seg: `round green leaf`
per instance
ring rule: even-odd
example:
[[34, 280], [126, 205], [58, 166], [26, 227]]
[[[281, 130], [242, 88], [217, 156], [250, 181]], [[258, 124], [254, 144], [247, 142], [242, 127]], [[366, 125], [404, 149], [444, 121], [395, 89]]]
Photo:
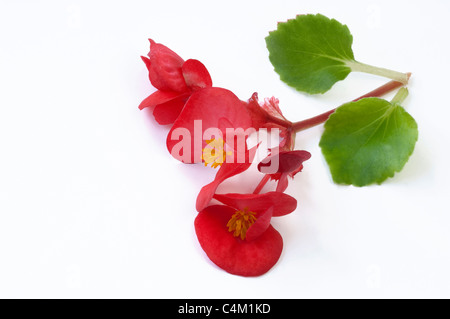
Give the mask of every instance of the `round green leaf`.
[[394, 176], [395, 172], [401, 171], [412, 153], [418, 138], [418, 127], [414, 119], [397, 103], [393, 103], [377, 98], [369, 98], [345, 104], [338, 108], [325, 124], [325, 130], [320, 142], [320, 146], [330, 169], [334, 182], [341, 184], [351, 184], [357, 186], [363, 186], [375, 183], [380, 184], [388, 178]]
[[345, 79], [352, 69], [345, 63], [349, 61], [355, 63], [352, 48], [353, 38], [347, 26], [340, 23], [334, 19], [330, 19], [320, 14], [310, 15], [301, 15], [284, 23], [279, 23], [277, 30], [270, 33], [266, 40], [267, 47], [270, 53], [269, 58], [281, 80], [300, 91], [312, 94], [327, 92], [337, 81]]

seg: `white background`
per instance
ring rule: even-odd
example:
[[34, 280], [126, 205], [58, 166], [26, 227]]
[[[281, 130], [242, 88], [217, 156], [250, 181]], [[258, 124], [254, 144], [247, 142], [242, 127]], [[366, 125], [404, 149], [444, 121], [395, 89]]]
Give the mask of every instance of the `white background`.
[[[0, 1], [0, 297], [115, 298], [206, 298], [423, 297], [450, 297], [449, 137], [448, 102], [450, 5], [448, 1], [178, 1]], [[184, 165], [172, 159], [164, 146], [168, 128], [157, 126], [150, 112], [137, 110], [140, 101], [154, 91], [148, 80], [147, 71], [139, 56], [147, 54], [149, 48], [148, 37], [167, 45], [183, 57], [200, 59], [208, 68], [216, 86], [228, 88], [245, 100], [256, 90], [263, 97], [278, 96], [286, 116], [294, 122], [321, 113], [371, 90], [388, 80], [359, 73], [352, 74], [325, 95], [312, 97], [298, 93], [281, 82], [269, 62], [264, 38], [277, 24], [299, 14], [319, 12], [347, 24], [353, 34], [355, 58], [362, 62], [413, 73], [405, 106], [419, 123], [420, 137], [415, 152], [402, 172], [381, 186], [358, 188], [333, 185], [318, 145], [322, 126], [298, 135], [297, 148], [310, 150], [313, 157], [286, 191], [299, 200], [298, 209], [291, 215], [272, 221], [284, 238], [285, 248], [279, 263], [267, 274], [258, 278], [245, 278], [229, 275], [210, 263], [197, 243], [193, 226], [196, 196], [201, 187], [213, 179], [215, 171], [198, 165]], [[232, 180], [221, 190], [248, 191], [258, 182], [253, 175]]]

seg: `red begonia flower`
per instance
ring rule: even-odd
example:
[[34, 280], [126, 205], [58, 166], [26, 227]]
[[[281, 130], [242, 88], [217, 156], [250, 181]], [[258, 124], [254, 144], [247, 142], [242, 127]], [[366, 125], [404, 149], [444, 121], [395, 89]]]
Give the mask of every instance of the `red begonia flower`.
[[277, 127], [283, 129], [290, 127], [292, 123], [286, 119], [283, 115], [279, 106], [279, 100], [274, 97], [264, 99], [264, 102], [260, 103], [258, 99], [258, 94], [254, 93], [248, 101], [247, 107], [252, 117], [253, 122], [253, 126], [258, 129], [261, 128], [270, 128]]
[[153, 86], [159, 90], [143, 100], [139, 107], [141, 110], [148, 107], [154, 107], [153, 113], [157, 122], [163, 125], [173, 123], [179, 115], [190, 95], [195, 91], [203, 88], [212, 86], [212, 80], [206, 68], [201, 62], [192, 59], [185, 61], [174, 52], [165, 46], [157, 43], [150, 39], [150, 51], [148, 57], [141, 57], [146, 65], [149, 72], [149, 78]]
[[283, 241], [281, 235], [270, 225], [271, 217], [282, 216], [290, 213], [296, 209], [297, 201], [290, 196], [282, 193], [271, 192], [263, 194], [237, 194], [215, 195], [215, 198], [226, 205], [209, 206], [200, 212], [195, 221], [196, 232], [200, 245], [212, 262], [229, 273], [242, 276], [259, 276], [270, 270], [276, 263], [281, 255], [283, 247]]
[[[236, 139], [239, 139], [245, 143], [245, 138], [249, 133], [247, 129], [251, 127], [252, 121], [244, 102], [230, 91], [222, 88], [212, 87], [199, 90], [193, 93], [175, 122], [168, 135], [166, 143], [169, 151], [173, 157], [185, 163], [197, 163], [202, 162], [202, 151], [208, 143], [212, 135], [216, 139], [222, 139], [225, 143], [237, 145]], [[228, 134], [228, 130], [236, 134]], [[240, 153], [244, 155], [244, 149]]]
[[[303, 169], [303, 162], [310, 159], [311, 155], [308, 151], [297, 150], [295, 151], [285, 151], [277, 152], [266, 157], [263, 161], [258, 164], [258, 170], [263, 173], [267, 174], [270, 178], [270, 179], [278, 181], [276, 192], [283, 192], [287, 189], [288, 185], [288, 177], [294, 178], [295, 175]], [[276, 165], [272, 165], [275, 160]]]

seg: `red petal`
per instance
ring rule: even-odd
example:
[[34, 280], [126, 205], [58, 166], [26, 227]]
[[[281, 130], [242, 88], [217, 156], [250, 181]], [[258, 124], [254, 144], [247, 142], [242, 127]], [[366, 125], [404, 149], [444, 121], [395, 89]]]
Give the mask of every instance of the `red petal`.
[[165, 103], [178, 97], [180, 94], [176, 92], [170, 91], [156, 91], [148, 97], [142, 101], [140, 105], [139, 104], [139, 109], [141, 110], [148, 107], [153, 107], [159, 104]]
[[173, 124], [181, 112], [189, 96], [190, 95], [182, 95], [178, 97], [165, 103], [160, 104], [155, 107], [153, 114], [157, 122], [161, 125]]
[[287, 189], [288, 185], [288, 173], [282, 173], [280, 177], [277, 185], [276, 192], [278, 192], [282, 193]]
[[263, 173], [269, 174], [271, 179], [278, 180], [278, 183], [276, 191], [279, 192], [283, 192], [287, 189], [288, 185], [288, 176], [293, 178], [296, 174], [302, 170], [304, 161], [308, 160], [312, 156], [308, 151], [289, 151], [275, 152], [274, 154], [267, 157], [262, 162], [258, 164], [258, 170]]
[[247, 209], [256, 213], [264, 213], [268, 208], [273, 207], [273, 216], [277, 217], [286, 215], [294, 211], [297, 206], [297, 200], [289, 195], [277, 192], [270, 192], [262, 194], [233, 194], [235, 193], [227, 194], [215, 194], [214, 198], [226, 205], [239, 210]]
[[186, 83], [189, 88], [193, 90], [212, 86], [212, 80], [208, 71], [204, 65], [200, 61], [192, 59], [188, 59], [183, 65], [182, 68], [182, 72]]
[[261, 107], [258, 101], [258, 94], [254, 93], [248, 102], [247, 107], [252, 119], [253, 123], [253, 127], [258, 128], [258, 129], [266, 126], [266, 125], [268, 121], [268, 113], [263, 109]]
[[[219, 120], [223, 118], [227, 119], [231, 124], [230, 128], [238, 128], [247, 129], [252, 123], [243, 102], [238, 99], [231, 91], [220, 88], [211, 87], [196, 91], [192, 94], [168, 135], [166, 143], [169, 151], [176, 159], [188, 163], [201, 162], [202, 149], [204, 146], [204, 134], [207, 129], [219, 130]], [[191, 149], [182, 149], [183, 153], [176, 152], [172, 152], [173, 148], [180, 142], [178, 133], [183, 134], [188, 132], [190, 136], [183, 136], [183, 142], [185, 137], [189, 139], [187, 143]], [[221, 132], [224, 138], [225, 132]], [[197, 127], [193, 126], [196, 121]]]
[[275, 128], [285, 129], [291, 125], [292, 123], [285, 118], [282, 114], [280, 109], [278, 105], [279, 103], [278, 99], [273, 97], [269, 99], [267, 98], [265, 99], [263, 104], [260, 104], [258, 100], [258, 94], [254, 93], [248, 101], [247, 107], [252, 118], [253, 122], [253, 126], [257, 128]]
[[281, 110], [279, 106], [279, 101], [277, 98], [273, 97], [271, 98], [265, 98], [263, 103], [261, 107], [269, 114], [274, 117], [280, 119], [285, 120], [287, 121], [285, 117], [283, 115]]
[[248, 230], [247, 229], [245, 240], [250, 241], [254, 240], [260, 236], [269, 228], [272, 216], [273, 216], [273, 207], [268, 208], [263, 214], [258, 214], [257, 219], [253, 225], [252, 224]]
[[147, 69], [150, 71], [151, 66], [151, 62], [149, 58], [142, 56], [141, 57], [141, 58], [146, 65]]
[[188, 90], [182, 72], [182, 67], [184, 60], [174, 52], [165, 46], [157, 43], [150, 39], [149, 40], [151, 44], [149, 53], [150, 61], [143, 59], [149, 70], [149, 77], [153, 86], [160, 90], [167, 91], [185, 92]]
[[283, 247], [283, 243], [281, 235], [271, 226], [262, 234], [257, 238], [251, 241], [244, 241], [239, 238], [234, 237], [225, 226], [235, 211], [229, 207], [216, 205], [208, 207], [199, 213], [195, 221], [195, 226], [197, 237], [201, 246], [211, 261], [224, 270], [232, 274], [249, 277], [250, 276], [259, 276], [264, 274], [272, 268], [277, 262], [281, 254]]
[[[297, 151], [292, 151], [282, 152], [271, 155], [266, 158], [260, 163], [258, 165], [258, 170], [263, 173], [270, 174], [289, 173], [298, 172], [302, 167], [302, 163], [310, 158], [311, 156], [310, 152], [304, 151], [299, 150]], [[278, 165], [271, 165], [273, 161], [278, 161]]]
[[[256, 129], [252, 128], [246, 129], [239, 129], [231, 131], [229, 135], [226, 129], [230, 128], [234, 128], [236, 126], [228, 119], [223, 117], [218, 119], [218, 128], [220, 132], [226, 132], [223, 138], [226, 143], [225, 149], [232, 153], [227, 155], [226, 160], [232, 163], [241, 163], [249, 161], [249, 152], [247, 143], [247, 139], [252, 133], [256, 133]], [[261, 143], [258, 143], [254, 149], [257, 149]], [[252, 157], [251, 162], [253, 159], [253, 155]]]
[[256, 153], [257, 145], [248, 151], [248, 161], [245, 163], [230, 163], [224, 162], [218, 171], [215, 177], [214, 181], [207, 185], [202, 188], [197, 198], [196, 207], [197, 211], [201, 211], [207, 207], [212, 199], [218, 187], [222, 182], [231, 177], [241, 173], [245, 171], [250, 167], [254, 157]]

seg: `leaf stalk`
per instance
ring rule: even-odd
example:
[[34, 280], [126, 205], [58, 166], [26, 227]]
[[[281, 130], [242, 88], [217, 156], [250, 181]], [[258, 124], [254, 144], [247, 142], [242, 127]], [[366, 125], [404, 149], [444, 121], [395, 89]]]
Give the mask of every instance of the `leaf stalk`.
[[410, 74], [406, 73], [403, 73], [387, 69], [374, 66], [359, 62], [355, 61], [345, 61], [346, 65], [351, 68], [352, 71], [358, 72], [362, 72], [371, 74], [385, 77], [401, 83], [405, 85], [408, 84]]
[[[291, 130], [294, 132], [298, 132], [315, 126], [323, 123], [327, 121], [330, 115], [336, 111], [336, 108], [331, 110], [317, 116], [301, 121], [292, 124]], [[373, 97], [380, 97], [390, 92], [403, 86], [404, 85], [402, 82], [394, 81], [390, 81], [384, 85], [352, 101], [355, 102], [364, 98]], [[399, 100], [403, 98], [402, 102], [408, 94], [408, 91], [405, 87], [404, 90], [400, 90], [394, 98], [393, 103], [397, 96]], [[407, 73], [408, 80], [412, 73]]]

